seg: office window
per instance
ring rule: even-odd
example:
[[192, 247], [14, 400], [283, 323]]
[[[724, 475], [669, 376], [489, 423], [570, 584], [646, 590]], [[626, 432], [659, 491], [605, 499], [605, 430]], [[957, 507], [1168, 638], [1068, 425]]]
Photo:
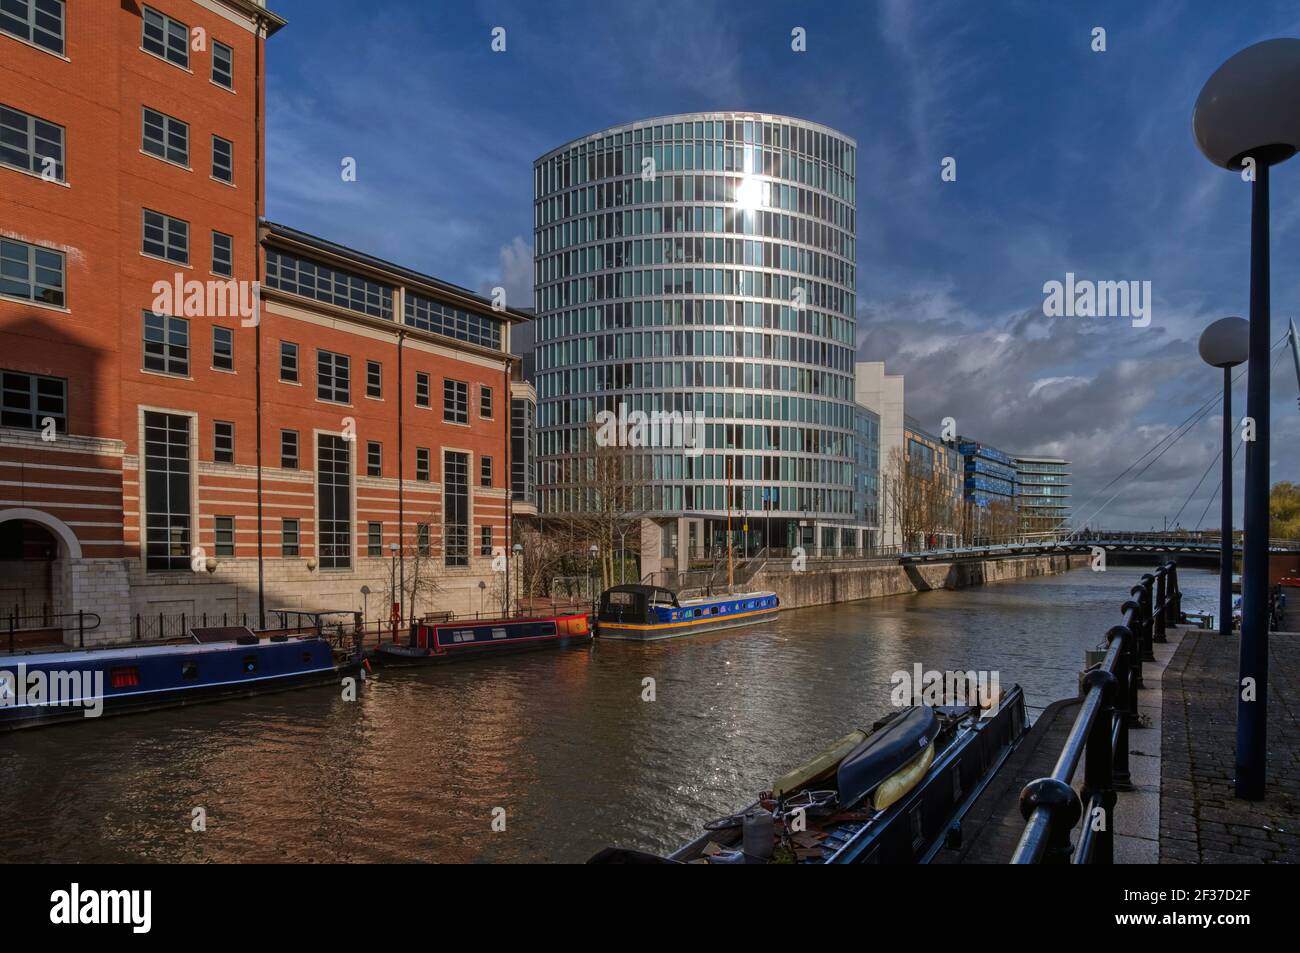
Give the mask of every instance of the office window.
[[0, 5], [0, 31], [4, 32], [59, 55], [63, 55], [65, 38], [65, 0], [1, 0]]
[[144, 315], [144, 369], [179, 376], [189, 376], [189, 323], [187, 319], [168, 316], [146, 311]]
[[393, 319], [393, 289], [349, 272], [272, 249], [266, 249], [266, 282], [267, 286], [387, 320]]
[[382, 366], [380, 362], [372, 361], [367, 361], [367, 397], [376, 398], [382, 398]]
[[215, 135], [212, 138], [212, 176], [221, 182], [233, 183], [233, 145], [230, 141]]
[[382, 532], [382, 522], [378, 522], [372, 521], [367, 524], [367, 557], [383, 557]]
[[295, 383], [299, 382], [299, 371], [298, 346], [294, 343], [281, 341], [280, 346], [280, 381]]
[[217, 40], [212, 42], [212, 81], [218, 85], [228, 89], [233, 89], [233, 49]]
[[235, 519], [231, 516], [215, 516], [215, 555], [233, 557], [235, 553]]
[[299, 520], [295, 518], [282, 518], [282, 557], [298, 557], [300, 553], [300, 529]]
[[149, 154], [188, 167], [189, 127], [187, 123], [147, 107], [143, 107], [143, 133], [142, 150]]
[[225, 421], [214, 421], [214, 461], [218, 463], [234, 463], [234, 423]]
[[147, 209], [143, 209], [143, 236], [142, 249], [145, 254], [165, 259], [176, 263], [189, 264], [188, 234], [189, 224], [185, 221]]
[[348, 356], [318, 349], [318, 399], [345, 404], [350, 401], [350, 360]]
[[443, 418], [445, 422], [468, 423], [468, 383], [449, 379], [444, 379], [444, 413]]
[[416, 475], [415, 477], [417, 481], [426, 482], [430, 480], [430, 465], [431, 461], [429, 448], [416, 448]]
[[64, 181], [64, 155], [65, 131], [63, 127], [28, 114], [0, 105], [0, 163], [38, 175], [51, 177], [58, 181]]
[[67, 381], [60, 378], [4, 370], [0, 372], [0, 426], [13, 427], [35, 431], [44, 429], [44, 419], [52, 418], [56, 433], [67, 433]]
[[213, 368], [221, 370], [234, 370], [233, 330], [219, 326], [213, 326]]
[[446, 451], [444, 455], [444, 524], [445, 528], [444, 551], [445, 565], [450, 567], [469, 566], [469, 454], [461, 452]]
[[0, 237], [0, 295], [63, 307], [65, 303], [65, 278], [66, 266], [64, 253], [50, 249]]
[[351, 475], [349, 442], [340, 436], [321, 434], [318, 438], [317, 472], [319, 527], [319, 560], [322, 568], [349, 568], [351, 564]]
[[423, 407], [431, 407], [430, 378], [429, 373], [421, 372], [417, 372], [416, 377], [416, 393], [415, 400], [416, 406]]
[[483, 456], [480, 460], [480, 485], [484, 487], [491, 487], [493, 480], [493, 466], [492, 457], [488, 456]]
[[492, 388], [481, 384], [480, 389], [480, 416], [489, 419], [493, 417], [493, 395]]
[[144, 483], [146, 526], [146, 568], [150, 570], [189, 570], [191, 558], [189, 424], [188, 416], [146, 412], [144, 416], [145, 437], [144, 458]]
[[442, 304], [409, 290], [405, 296], [404, 322], [408, 325], [438, 334], [500, 351], [502, 320], [470, 313], [465, 310]]
[[212, 273], [229, 278], [233, 275], [233, 236], [213, 230], [212, 235]]
[[480, 530], [480, 556], [491, 556], [493, 548], [492, 537], [492, 528], [489, 526], [482, 526]]
[[184, 68], [188, 68], [189, 38], [189, 30], [186, 25], [146, 6], [142, 10], [143, 31], [142, 46], [146, 51]]
[[281, 430], [281, 467], [285, 469], [298, 469], [299, 463], [299, 435], [297, 431], [291, 430]]
[[417, 551], [420, 556], [429, 556], [431, 551], [430, 536], [430, 523], [418, 523], [416, 528], [417, 530]]

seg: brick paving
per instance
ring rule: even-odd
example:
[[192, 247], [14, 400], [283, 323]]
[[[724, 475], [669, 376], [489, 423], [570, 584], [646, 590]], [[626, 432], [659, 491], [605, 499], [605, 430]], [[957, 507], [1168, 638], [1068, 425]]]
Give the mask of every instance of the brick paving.
[[[1163, 675], [1162, 738], [1159, 859], [1161, 863], [1300, 863], [1300, 631], [1270, 633], [1266, 798], [1258, 803], [1239, 800], [1233, 796], [1236, 717], [1235, 689], [1238, 666], [1238, 638], [1225, 639], [1211, 631], [1189, 629]], [[1296, 608], [1289, 607], [1287, 627], [1297, 628]]]

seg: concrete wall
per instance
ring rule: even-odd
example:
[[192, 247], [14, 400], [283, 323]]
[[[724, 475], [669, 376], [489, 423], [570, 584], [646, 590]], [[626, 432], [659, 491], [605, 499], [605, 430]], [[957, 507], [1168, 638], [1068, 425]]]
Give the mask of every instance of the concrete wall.
[[802, 572], [768, 568], [756, 575], [749, 588], [776, 591], [784, 609], [799, 608], [938, 589], [956, 589], [974, 585], [1059, 573], [1088, 564], [1086, 555], [1053, 555], [990, 560], [904, 565], [839, 566]]

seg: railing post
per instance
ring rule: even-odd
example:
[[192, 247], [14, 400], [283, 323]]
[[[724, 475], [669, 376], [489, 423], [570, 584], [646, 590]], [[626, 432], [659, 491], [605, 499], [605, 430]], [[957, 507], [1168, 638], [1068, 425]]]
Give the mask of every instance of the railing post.
[[1114, 864], [1114, 808], [1116, 801], [1112, 739], [1115, 723], [1115, 699], [1118, 681], [1113, 673], [1095, 668], [1084, 676], [1083, 687], [1085, 696], [1095, 688], [1099, 688], [1101, 705], [1090, 731], [1085, 753], [1085, 777], [1082, 797], [1083, 805], [1091, 812], [1095, 800], [1103, 813], [1099, 819], [1088, 815], [1083, 823], [1094, 828], [1092, 855], [1088, 862], [1098, 864]]
[[137, 613], [135, 616], [135, 638], [138, 642], [142, 637], [141, 622], [141, 614]]
[[9, 619], [9, 654], [13, 655], [15, 648], [16, 617], [14, 613], [11, 613]]
[[84, 610], [78, 609], [79, 648], [84, 648]]
[[1121, 640], [1121, 648], [1117, 657], [1115, 706], [1119, 720], [1119, 728], [1112, 756], [1112, 785], [1117, 790], [1133, 790], [1129, 765], [1129, 728], [1136, 723], [1138, 715], [1138, 675], [1140, 667], [1135, 650], [1135, 637], [1129, 628], [1121, 625], [1112, 627], [1106, 634], [1108, 645], [1117, 639]]
[[1154, 576], [1148, 572], [1142, 576], [1139, 586], [1134, 588], [1133, 592], [1138, 598], [1141, 617], [1141, 633], [1139, 637], [1139, 656], [1142, 661], [1155, 661], [1152, 643], [1152, 587], [1154, 580]]
[[1070, 836], [1081, 815], [1081, 805], [1077, 794], [1070, 785], [1050, 777], [1033, 780], [1021, 791], [1020, 806], [1022, 815], [1028, 822], [1038, 808], [1047, 811], [1048, 821], [1046, 844], [1041, 859], [1043, 864], [1068, 864], [1072, 850]]
[[1181, 608], [1181, 592], [1178, 581], [1177, 570], [1177, 564], [1175, 560], [1170, 560], [1167, 565], [1171, 592], [1173, 625], [1181, 625], [1184, 620]]
[[1153, 609], [1153, 634], [1152, 641], [1158, 643], [1166, 643], [1166, 597], [1166, 567], [1162, 566], [1155, 575], [1155, 597]]
[[[1142, 623], [1140, 602], [1131, 598], [1122, 605], [1121, 612], [1128, 615], [1131, 611], [1132, 623], [1132, 629], [1125, 629], [1132, 634], [1130, 659], [1134, 682], [1137, 688], [1143, 687], [1142, 671], [1140, 662], [1141, 658], [1140, 648]], [[1136, 593], [1139, 587], [1134, 587], [1133, 593]]]

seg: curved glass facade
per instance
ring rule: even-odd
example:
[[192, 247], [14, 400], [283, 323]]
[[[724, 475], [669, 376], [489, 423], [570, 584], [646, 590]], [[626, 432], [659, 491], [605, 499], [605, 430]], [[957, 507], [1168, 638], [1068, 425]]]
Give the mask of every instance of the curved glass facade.
[[851, 522], [862, 505], [854, 496], [855, 142], [831, 129], [797, 119], [749, 113], [699, 113], [651, 119], [612, 128], [563, 145], [535, 162], [535, 290], [542, 511], [557, 515], [586, 509], [580, 462], [593, 452], [600, 414], [682, 414], [696, 436], [686, 448], [667, 440], [629, 449], [648, 516], [720, 516], [732, 512]]

